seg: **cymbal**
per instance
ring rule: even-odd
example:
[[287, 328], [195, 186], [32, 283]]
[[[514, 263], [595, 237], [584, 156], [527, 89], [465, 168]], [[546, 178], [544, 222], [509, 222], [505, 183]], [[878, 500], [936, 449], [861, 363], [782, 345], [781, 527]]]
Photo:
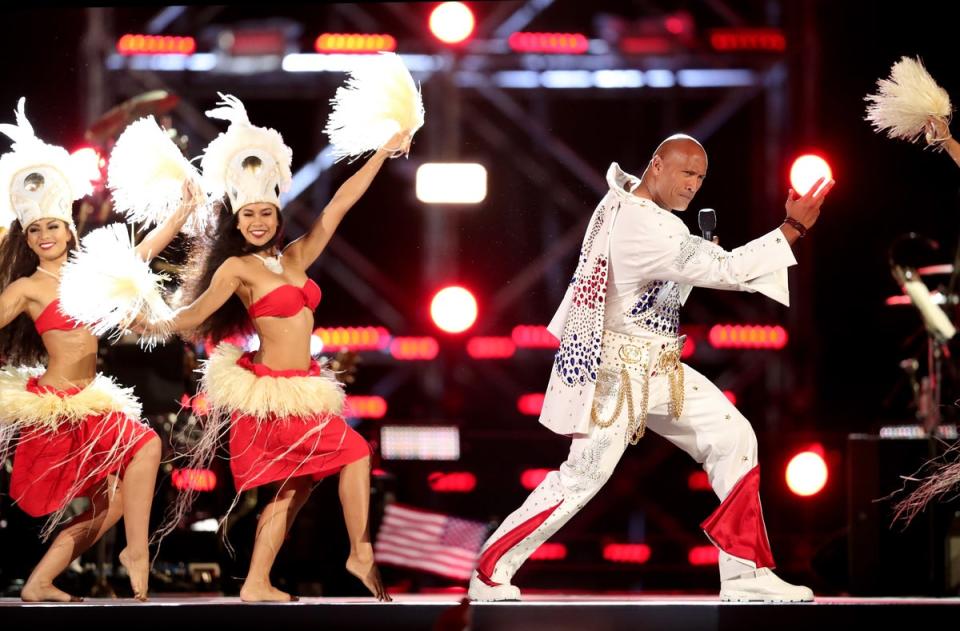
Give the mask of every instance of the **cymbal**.
[[114, 138], [130, 123], [144, 116], [164, 114], [174, 109], [181, 99], [176, 95], [163, 90], [154, 90], [134, 97], [112, 108], [95, 121], [85, 133], [85, 138], [91, 142], [103, 142], [109, 138]]
[[954, 266], [951, 264], [937, 264], [923, 267], [920, 267], [916, 269], [917, 274], [921, 276], [938, 275], [946, 275], [954, 273]]
[[[929, 292], [933, 303], [938, 305], [953, 304], [957, 304], [958, 296], [954, 295], [948, 296], [936, 290]], [[906, 294], [902, 294], [889, 297], [885, 299], [886, 306], [894, 306], [911, 305], [912, 303], [910, 296]]]

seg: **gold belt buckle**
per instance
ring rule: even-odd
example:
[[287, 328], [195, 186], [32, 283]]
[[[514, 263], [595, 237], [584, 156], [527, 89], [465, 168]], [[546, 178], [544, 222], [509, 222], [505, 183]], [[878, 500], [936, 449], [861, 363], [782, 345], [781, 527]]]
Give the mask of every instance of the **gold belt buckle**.
[[642, 348], [631, 344], [624, 344], [620, 346], [618, 353], [622, 360], [627, 363], [639, 363], [642, 356]]
[[660, 372], [666, 372], [675, 370], [678, 363], [677, 353], [674, 351], [665, 351], [660, 354], [658, 365]]
[[660, 353], [657, 364], [660, 371], [665, 372], [678, 369], [679, 368], [683, 346], [686, 336], [681, 336], [677, 341], [675, 348], [666, 349]]

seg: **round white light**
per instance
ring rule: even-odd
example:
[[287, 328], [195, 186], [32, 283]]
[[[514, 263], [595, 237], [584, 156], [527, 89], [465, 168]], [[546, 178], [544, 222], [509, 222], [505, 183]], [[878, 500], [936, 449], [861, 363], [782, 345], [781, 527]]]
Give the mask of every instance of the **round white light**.
[[790, 461], [786, 469], [786, 480], [789, 489], [797, 495], [806, 497], [814, 495], [823, 489], [828, 479], [828, 470], [823, 456], [813, 451], [805, 451], [794, 456]]
[[451, 286], [441, 290], [432, 298], [430, 310], [431, 317], [438, 328], [449, 333], [460, 333], [470, 328], [476, 320], [478, 312], [477, 302], [473, 295], [467, 289], [457, 286]]
[[431, 32], [441, 41], [448, 44], [457, 44], [463, 42], [473, 33], [475, 21], [472, 11], [464, 4], [460, 2], [445, 2], [438, 5], [430, 14], [429, 25]]

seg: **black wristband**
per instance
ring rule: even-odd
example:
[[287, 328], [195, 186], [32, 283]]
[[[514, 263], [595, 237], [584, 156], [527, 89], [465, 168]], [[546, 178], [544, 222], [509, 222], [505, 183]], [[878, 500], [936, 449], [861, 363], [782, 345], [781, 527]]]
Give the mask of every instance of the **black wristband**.
[[792, 227], [799, 233], [799, 237], [803, 238], [807, 232], [808, 228], [804, 226], [801, 222], [791, 217], [787, 217], [783, 222]]

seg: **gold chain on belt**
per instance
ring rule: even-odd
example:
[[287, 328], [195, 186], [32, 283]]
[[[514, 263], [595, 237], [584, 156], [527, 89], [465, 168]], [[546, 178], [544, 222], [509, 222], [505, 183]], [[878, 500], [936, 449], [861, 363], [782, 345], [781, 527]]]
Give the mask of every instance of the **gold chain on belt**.
[[599, 418], [595, 401], [591, 407], [591, 419], [598, 427], [603, 428], [609, 427], [620, 415], [625, 398], [626, 399], [630, 426], [627, 433], [630, 438], [630, 444], [636, 445], [644, 435], [648, 413], [649, 385], [649, 379], [644, 377], [641, 404], [641, 409], [639, 417], [635, 412], [631, 381], [626, 365], [623, 365], [619, 375], [621, 386], [618, 390], [617, 401], [612, 415], [605, 422]]
[[[595, 400], [591, 406], [591, 421], [601, 428], [607, 428], [620, 416], [625, 398], [630, 424], [627, 434], [631, 445], [636, 445], [645, 433], [648, 414], [649, 390], [649, 375], [644, 373], [642, 381], [642, 393], [639, 416], [635, 413], [631, 379], [626, 363], [638, 363], [637, 353], [624, 353], [625, 348], [635, 348], [625, 344], [618, 353], [623, 361], [619, 375], [620, 386], [614, 411], [606, 421], [599, 417]], [[684, 405], [684, 370], [680, 359], [681, 351], [679, 343], [676, 348], [665, 350], [660, 353], [657, 363], [657, 371], [661, 374], [666, 374], [669, 382], [670, 396], [670, 413], [676, 420], [681, 416]]]
[[661, 352], [658, 359], [658, 371], [662, 374], [666, 374], [669, 382], [670, 396], [670, 414], [678, 420], [682, 413], [684, 405], [684, 369], [680, 360], [681, 348], [673, 348]]

